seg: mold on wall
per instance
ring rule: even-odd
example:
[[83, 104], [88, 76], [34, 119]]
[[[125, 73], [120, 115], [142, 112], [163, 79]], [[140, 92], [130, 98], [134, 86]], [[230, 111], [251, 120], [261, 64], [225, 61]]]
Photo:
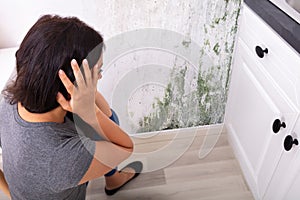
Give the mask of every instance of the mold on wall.
[[[178, 47], [197, 55], [197, 61], [192, 63], [177, 55], [170, 55], [163, 51], [152, 52], [146, 49], [142, 52], [129, 51], [125, 54], [117, 55], [112, 63], [105, 63], [103, 77], [99, 84], [99, 89], [119, 115], [122, 127], [130, 134], [152, 131], [212, 124], [223, 122], [224, 115], [231, 70], [231, 64], [238, 19], [242, 0], [125, 0], [67, 0], [63, 1], [57, 0], [49, 0], [43, 1], [29, 0], [24, 3], [13, 1], [6, 1], [0, 13], [1, 18], [8, 19], [0, 23], [1, 29], [0, 47], [17, 46], [23, 38], [30, 27], [42, 14], [58, 14], [64, 16], [76, 16], [100, 32], [107, 43], [118, 34], [123, 34], [130, 31], [152, 28], [171, 31], [181, 34], [184, 38], [176, 43]], [[114, 45], [116, 51], [129, 44], [124, 40], [120, 40]], [[153, 41], [160, 44], [168, 43], [168, 37], [162, 37], [161, 40]], [[194, 43], [200, 48], [197, 52], [193, 52]], [[111, 59], [105, 54], [104, 62]], [[160, 80], [156, 81], [158, 76]]]
[[[185, 76], [189, 65], [177, 65], [175, 60], [170, 79], [165, 91], [163, 99], [156, 99], [152, 106], [153, 110], [150, 114], [140, 119], [138, 132], [145, 132], [205, 125], [219, 123], [223, 122], [228, 88], [230, 77], [232, 56], [234, 47], [234, 40], [236, 35], [241, 4], [241, 0], [219, 0], [217, 1], [208, 1], [206, 11], [206, 21], [203, 25], [203, 41], [198, 41], [202, 48], [199, 54], [198, 74], [196, 78], [196, 86], [190, 84], [195, 82]], [[184, 47], [189, 48], [191, 39], [182, 41]], [[203, 62], [205, 56], [210, 58], [212, 62]], [[185, 91], [187, 84], [193, 88], [189, 91]]]

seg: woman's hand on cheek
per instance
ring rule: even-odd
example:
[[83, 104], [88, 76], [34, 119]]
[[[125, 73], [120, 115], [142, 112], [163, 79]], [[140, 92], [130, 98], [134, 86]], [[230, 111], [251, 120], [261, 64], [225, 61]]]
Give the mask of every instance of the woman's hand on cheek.
[[61, 69], [59, 72], [59, 76], [68, 93], [70, 94], [71, 98], [68, 102], [61, 93], [57, 93], [57, 100], [58, 102], [64, 110], [75, 113], [83, 119], [83, 120], [88, 121], [92, 120], [95, 116], [95, 95], [98, 77], [97, 74], [98, 67], [96, 66], [91, 69], [89, 67], [87, 60], [83, 60], [82, 65], [83, 65], [84, 77], [76, 61], [73, 59], [71, 63], [72, 68], [75, 76], [75, 86]]

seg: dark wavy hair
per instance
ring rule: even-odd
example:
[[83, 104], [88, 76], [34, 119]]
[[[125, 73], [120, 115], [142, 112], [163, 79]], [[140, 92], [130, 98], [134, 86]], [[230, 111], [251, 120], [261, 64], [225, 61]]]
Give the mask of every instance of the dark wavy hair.
[[85, 57], [89, 62], [90, 67], [94, 66], [101, 56], [103, 48], [103, 39], [100, 33], [99, 33], [89, 26], [75, 17], [62, 17], [55, 15], [44, 15], [32, 26], [26, 35], [15, 55], [16, 59], [17, 76], [16, 79], [9, 83], [2, 92], [5, 98], [9, 100], [10, 104], [14, 104], [19, 102], [29, 111], [35, 113], [45, 113], [59, 106], [56, 100], [56, 96], [59, 90], [64, 95], [66, 99], [71, 99], [58, 76], [59, 69], [63, 69], [71, 80], [75, 80], [70, 64], [72, 59], [76, 59], [79, 65]]

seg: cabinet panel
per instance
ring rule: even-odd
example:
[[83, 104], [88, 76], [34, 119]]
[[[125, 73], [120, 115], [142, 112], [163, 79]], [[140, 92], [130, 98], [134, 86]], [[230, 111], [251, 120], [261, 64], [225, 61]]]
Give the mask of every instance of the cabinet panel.
[[[228, 129], [229, 142], [231, 143], [236, 156], [239, 161], [245, 176], [246, 180], [256, 199], [273, 200], [292, 199], [300, 199], [300, 189], [299, 196], [296, 188], [299, 187], [300, 179], [299, 171], [300, 167], [300, 144], [288, 152], [284, 150], [283, 144], [287, 134], [300, 141], [300, 122], [296, 123], [300, 109], [300, 56], [248, 7], [244, 5], [243, 13], [237, 41], [233, 63], [233, 68], [225, 116], [225, 123]], [[281, 127], [279, 133], [274, 133], [272, 127], [275, 119], [280, 119], [280, 121], [285, 123], [285, 128]], [[256, 46], [267, 47], [269, 52], [260, 58], [255, 50]]]
[[[239, 37], [246, 42], [248, 47], [256, 58], [255, 59], [259, 61], [272, 80], [274, 85], [275, 85], [282, 90], [283, 96], [286, 95], [285, 99], [286, 98], [293, 102], [297, 109], [300, 105], [300, 67], [300, 61], [299, 54], [292, 49], [286, 42], [282, 40], [280, 36], [275, 32], [264, 22], [250, 9], [246, 6], [244, 6], [243, 14]], [[268, 48], [268, 53], [262, 58], [258, 57], [255, 52], [255, 47], [260, 45], [263, 49]]]
[[[252, 189], [259, 197], [263, 196], [275, 170], [283, 151], [281, 147], [281, 142], [286, 132], [291, 130], [296, 119], [296, 113], [290, 105], [280, 94], [277, 89], [268, 78], [266, 73], [262, 70], [260, 64], [256, 62], [255, 57], [251, 55], [250, 51], [243, 41], [239, 39], [236, 50], [237, 54], [234, 61], [234, 67], [229, 94], [228, 105], [226, 112], [226, 121], [232, 132], [233, 136], [237, 141], [239, 149], [242, 153], [245, 165], [247, 169], [243, 169], [245, 173], [251, 173], [249, 185], [253, 185]], [[286, 128], [282, 128], [276, 135], [272, 130], [272, 126], [275, 119], [279, 119], [286, 123]]]
[[[283, 154], [282, 155], [270, 184], [264, 197], [264, 200], [296, 200], [300, 199], [300, 189], [299, 191], [300, 183], [300, 170], [299, 172], [300, 166], [300, 146], [294, 145], [290, 151], [283, 150]], [[285, 135], [290, 135], [294, 138], [298, 139], [300, 142], [300, 118], [296, 124], [293, 130]], [[281, 144], [281, 148], [284, 149], [283, 142], [284, 144], [284, 138]]]
[[[285, 197], [283, 198], [286, 200], [299, 200], [300, 196], [299, 190], [300, 182], [300, 172], [299, 172], [294, 175], [296, 175], [296, 179], [295, 180], [289, 189], [288, 187], [287, 189], [287, 193]], [[274, 197], [273, 199], [275, 200]]]
[[237, 72], [236, 84], [238, 85], [235, 96], [233, 102], [234, 107], [232, 111], [236, 113], [235, 119], [230, 122], [235, 131], [238, 135], [237, 136], [251, 164], [253, 172], [257, 175], [262, 158], [261, 159], [262, 154], [266, 151], [266, 142], [268, 139], [269, 135], [272, 135], [271, 125], [275, 118], [281, 118], [279, 110], [268, 96], [247, 66], [245, 62], [241, 62], [240, 68]]
[[[244, 61], [248, 67], [249, 71], [252, 71], [253, 75], [263, 89], [260, 90], [265, 92], [268, 97], [269, 105], [273, 104], [273, 111], [277, 110], [277, 118], [286, 123], [286, 128], [280, 130], [280, 132], [275, 134], [272, 130], [272, 124], [275, 119], [270, 123], [268, 130], [265, 130], [265, 134], [270, 129], [266, 139], [264, 139], [266, 150], [260, 158], [262, 159], [258, 170], [256, 175], [257, 177], [257, 187], [258, 193], [262, 196], [264, 195], [275, 170], [277, 166], [283, 151], [283, 143], [285, 136], [291, 132], [293, 128], [297, 118], [297, 111], [291, 102], [287, 100], [283, 96], [279, 89], [278, 91], [278, 86], [273, 84], [273, 82], [268, 79], [268, 75], [264, 68], [261, 65], [255, 58], [242, 40], [240, 40], [240, 51], [242, 54], [241, 56]], [[260, 116], [262, 112], [266, 112], [264, 110], [260, 110]], [[261, 126], [259, 131], [263, 131], [262, 126]]]

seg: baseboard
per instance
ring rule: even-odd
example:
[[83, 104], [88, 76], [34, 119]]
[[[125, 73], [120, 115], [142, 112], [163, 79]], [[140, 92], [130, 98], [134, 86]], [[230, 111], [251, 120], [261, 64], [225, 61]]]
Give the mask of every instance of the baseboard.
[[225, 127], [224, 123], [220, 123], [218, 124], [206, 125], [202, 126], [198, 126], [185, 128], [173, 129], [158, 131], [148, 132], [142, 133], [130, 134], [130, 136], [135, 137], [139, 137], [156, 135], [158, 134], [165, 135], [181, 133], [188, 135], [194, 132], [195, 130], [197, 133], [198, 134], [204, 133], [206, 134], [208, 130], [209, 132], [209, 134], [217, 134], [216, 132], [220, 131], [224, 132], [225, 131]]

